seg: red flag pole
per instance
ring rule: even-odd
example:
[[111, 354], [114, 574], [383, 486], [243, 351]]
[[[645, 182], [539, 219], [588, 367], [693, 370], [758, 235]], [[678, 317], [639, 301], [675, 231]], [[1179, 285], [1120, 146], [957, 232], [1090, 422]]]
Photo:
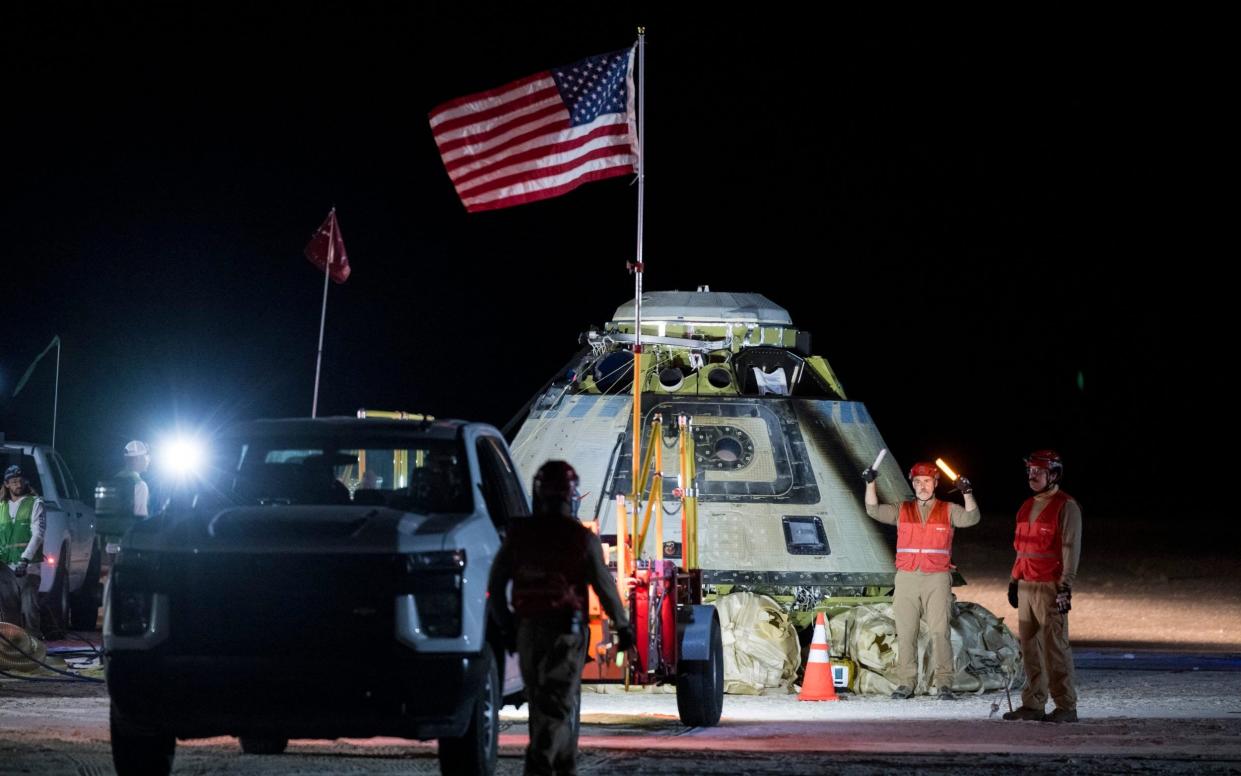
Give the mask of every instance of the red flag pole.
[[329, 215], [330, 225], [328, 239], [327, 261], [325, 263], [325, 274], [316, 366], [314, 389], [312, 404], [312, 418], [317, 417], [317, 404], [319, 389], [325, 325], [327, 297], [329, 284], [330, 271], [334, 258], [334, 247], [336, 228], [335, 210], [333, 206]]

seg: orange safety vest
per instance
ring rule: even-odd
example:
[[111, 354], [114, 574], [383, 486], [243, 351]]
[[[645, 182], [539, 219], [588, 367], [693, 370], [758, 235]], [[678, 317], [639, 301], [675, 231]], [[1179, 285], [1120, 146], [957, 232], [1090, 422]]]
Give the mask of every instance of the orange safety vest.
[[1033, 497], [1027, 499], [1018, 511], [1014, 544], [1017, 555], [1011, 574], [1013, 579], [1041, 582], [1059, 582], [1063, 569], [1062, 537], [1060, 516], [1063, 506], [1072, 498], [1062, 491], [1058, 491], [1048, 501], [1034, 521], [1029, 518], [1035, 501]]
[[950, 517], [950, 506], [947, 502], [937, 501], [931, 510], [924, 524], [921, 519], [919, 508], [914, 500], [901, 503], [899, 514], [895, 563], [897, 569], [901, 571], [921, 571], [927, 573], [949, 572], [952, 567], [950, 560], [954, 529]]
[[512, 599], [513, 609], [519, 617], [535, 618], [584, 612], [587, 604], [587, 550], [590, 531], [575, 519], [557, 515], [538, 515], [513, 522], [509, 527], [506, 541], [513, 558], [513, 582]]

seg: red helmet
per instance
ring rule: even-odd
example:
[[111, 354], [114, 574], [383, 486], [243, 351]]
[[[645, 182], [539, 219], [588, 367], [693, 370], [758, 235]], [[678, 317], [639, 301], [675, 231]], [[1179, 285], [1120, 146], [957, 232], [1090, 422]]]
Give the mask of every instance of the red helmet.
[[1025, 458], [1026, 469], [1035, 468], [1047, 470], [1049, 482], [1056, 482], [1063, 473], [1063, 465], [1061, 457], [1056, 451], [1048, 449], [1034, 451]]
[[571, 506], [572, 512], [576, 516], [579, 499], [578, 486], [580, 480], [574, 468], [565, 461], [557, 460], [550, 460], [540, 467], [533, 480], [533, 494], [534, 508], [536, 512], [548, 511], [549, 506], [554, 511], [558, 511], [553, 505], [560, 503], [567, 503]]
[[920, 462], [913, 465], [909, 473], [909, 479], [912, 480], [916, 477], [921, 476], [933, 477], [938, 483], [940, 473], [938, 468], [934, 463], [924, 462]]

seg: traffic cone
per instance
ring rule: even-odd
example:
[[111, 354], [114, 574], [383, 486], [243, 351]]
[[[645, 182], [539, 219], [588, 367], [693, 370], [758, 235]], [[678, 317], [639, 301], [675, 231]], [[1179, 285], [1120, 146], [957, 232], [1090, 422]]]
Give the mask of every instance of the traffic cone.
[[798, 701], [834, 701], [838, 700], [834, 685], [832, 667], [830, 661], [830, 651], [826, 634], [826, 621], [823, 613], [819, 611], [815, 627], [813, 637], [805, 668], [802, 688]]

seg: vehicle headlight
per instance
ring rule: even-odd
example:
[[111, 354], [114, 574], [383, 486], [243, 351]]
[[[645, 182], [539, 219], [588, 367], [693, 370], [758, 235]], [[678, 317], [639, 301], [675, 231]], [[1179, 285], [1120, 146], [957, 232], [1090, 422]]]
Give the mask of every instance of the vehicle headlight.
[[160, 449], [162, 467], [181, 480], [203, 475], [208, 456], [206, 444], [198, 438], [190, 436], [178, 436], [164, 442]]
[[422, 629], [431, 637], [458, 637], [461, 631], [462, 576], [466, 565], [466, 555], [464, 550], [417, 553], [406, 555], [405, 572], [402, 582], [402, 592], [413, 594]]
[[158, 559], [148, 554], [121, 552], [111, 573], [111, 596], [110, 601], [113, 634], [120, 636], [140, 636], [147, 631], [151, 623], [158, 565]]
[[414, 553], [406, 555], [406, 572], [414, 572], [430, 570], [452, 570], [459, 574], [463, 571], [466, 563], [466, 554], [464, 549]]

